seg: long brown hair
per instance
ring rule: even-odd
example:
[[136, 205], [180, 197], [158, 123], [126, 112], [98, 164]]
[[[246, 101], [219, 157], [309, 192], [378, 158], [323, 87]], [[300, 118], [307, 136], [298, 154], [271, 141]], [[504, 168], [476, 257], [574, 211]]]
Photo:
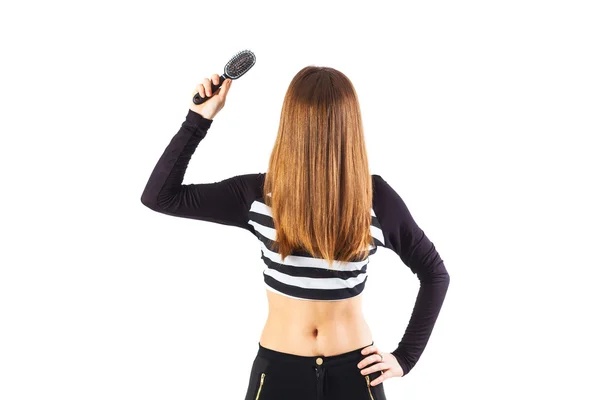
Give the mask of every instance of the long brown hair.
[[372, 182], [368, 162], [361, 115], [357, 94], [351, 81], [342, 72], [330, 67], [307, 66], [299, 71], [292, 80], [284, 97], [277, 137], [271, 154], [263, 192], [265, 202], [271, 209], [276, 231], [276, 250], [283, 260], [296, 249], [306, 252], [313, 257], [325, 259], [331, 268], [333, 261], [354, 261], [366, 259], [372, 241], [371, 232]]

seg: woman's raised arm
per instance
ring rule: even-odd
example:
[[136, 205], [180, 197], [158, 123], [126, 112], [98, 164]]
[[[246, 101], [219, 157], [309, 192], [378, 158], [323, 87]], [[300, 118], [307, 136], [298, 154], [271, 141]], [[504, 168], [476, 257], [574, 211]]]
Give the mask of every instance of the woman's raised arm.
[[238, 175], [214, 183], [182, 184], [185, 172], [191, 158], [200, 142], [206, 135], [213, 121], [204, 117], [190, 109], [180, 129], [171, 140], [159, 159], [150, 176], [141, 197], [141, 202], [149, 208], [155, 211], [172, 216], [195, 219], [240, 227], [251, 231], [253, 227], [248, 224], [248, 210], [252, 201], [261, 195], [264, 173]]

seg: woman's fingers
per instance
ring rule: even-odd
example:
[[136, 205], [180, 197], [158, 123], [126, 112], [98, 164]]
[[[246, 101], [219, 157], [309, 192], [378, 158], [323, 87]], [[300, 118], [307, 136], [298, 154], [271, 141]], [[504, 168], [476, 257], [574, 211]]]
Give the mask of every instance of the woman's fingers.
[[371, 345], [363, 348], [360, 354], [365, 355], [373, 353], [373, 354], [365, 358], [359, 362], [358, 367], [361, 368], [364, 366], [371, 364], [378, 361], [381, 361], [381, 357], [377, 354], [378, 350], [376, 346], [375, 345]]
[[[214, 74], [209, 78], [204, 78], [202, 82], [196, 86], [196, 92], [202, 97], [210, 97], [216, 94], [220, 94], [224, 92], [224, 96], [229, 88], [226, 84], [227, 80], [223, 83], [222, 87], [218, 89], [213, 93], [211, 84], [214, 84], [215, 86], [219, 85], [220, 79], [220, 74]], [[225, 86], [226, 91], [219, 90]], [[228, 79], [230, 85], [231, 83], [231, 79]]]
[[384, 372], [377, 378], [371, 381], [371, 385], [374, 386], [381, 383], [385, 380], [394, 376], [390, 368], [388, 370]]
[[390, 368], [388, 364], [384, 362], [378, 362], [374, 364], [372, 364], [368, 367], [361, 370], [361, 375], [366, 375], [377, 371], [386, 370]]
[[[372, 386], [379, 384], [389, 377], [395, 376], [390, 364], [389, 365], [385, 357], [390, 355], [387, 353], [380, 353], [375, 345], [371, 345], [364, 348], [361, 353], [368, 356], [361, 360], [357, 366], [360, 369], [363, 376], [375, 372], [380, 371], [381, 375], [370, 382]], [[383, 360], [380, 355], [383, 355]], [[362, 369], [363, 367], [367, 368]]]
[[361, 361], [358, 365], [359, 365], [359, 368], [376, 363], [380, 363], [382, 362], [382, 358], [377, 353], [373, 353], [375, 354], [370, 355], [362, 360]]
[[375, 345], [369, 345], [361, 350], [361, 354], [366, 355], [375, 352], [377, 352], [377, 346]]
[[205, 89], [203, 84], [198, 84], [196, 88], [197, 93], [199, 93], [200, 97], [205, 97]]
[[[364, 375], [389, 367], [384, 361], [378, 353], [378, 349], [374, 344], [363, 349], [361, 352], [363, 355], [370, 354], [358, 363], [358, 368], [361, 369], [361, 373]], [[370, 366], [364, 369], [362, 368], [367, 366]]]
[[203, 79], [203, 84], [205, 88], [205, 93], [207, 97], [208, 97], [212, 96], [212, 92], [211, 83], [208, 77]]
[[219, 90], [219, 95], [224, 99], [225, 99], [229, 90], [231, 86], [232, 80], [230, 79], [226, 79], [223, 83], [223, 84]]

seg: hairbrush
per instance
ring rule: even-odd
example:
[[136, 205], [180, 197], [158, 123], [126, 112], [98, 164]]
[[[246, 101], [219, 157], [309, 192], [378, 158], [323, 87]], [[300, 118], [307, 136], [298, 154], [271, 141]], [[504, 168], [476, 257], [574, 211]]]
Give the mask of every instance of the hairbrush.
[[[256, 62], [256, 58], [253, 52], [249, 50], [242, 50], [233, 56], [225, 66], [224, 68], [224, 72], [220, 77], [218, 85], [215, 85], [211, 80], [211, 93], [213, 93], [220, 88], [223, 82], [228, 78], [234, 80], [239, 78], [247, 72]], [[193, 102], [197, 105], [201, 104], [211, 97], [201, 97], [197, 92], [193, 98]]]

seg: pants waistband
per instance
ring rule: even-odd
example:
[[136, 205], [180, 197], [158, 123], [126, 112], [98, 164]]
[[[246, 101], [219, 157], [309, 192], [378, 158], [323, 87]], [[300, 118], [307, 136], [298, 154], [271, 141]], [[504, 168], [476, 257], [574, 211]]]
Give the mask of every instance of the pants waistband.
[[258, 356], [262, 357], [269, 360], [279, 362], [290, 362], [312, 366], [329, 366], [351, 362], [357, 362], [365, 357], [361, 352], [364, 348], [374, 344], [374, 340], [372, 343], [357, 349], [347, 352], [331, 356], [318, 355], [316, 356], [305, 356], [281, 352], [264, 347], [258, 341]]

